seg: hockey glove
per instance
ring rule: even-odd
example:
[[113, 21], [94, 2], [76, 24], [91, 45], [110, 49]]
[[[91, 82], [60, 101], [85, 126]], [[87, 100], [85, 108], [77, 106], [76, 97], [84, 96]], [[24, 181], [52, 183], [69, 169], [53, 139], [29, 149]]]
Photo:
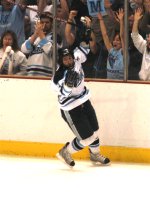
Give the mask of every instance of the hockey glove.
[[79, 82], [79, 74], [75, 71], [69, 70], [66, 75], [65, 82], [65, 84], [69, 87], [77, 87], [77, 86]]

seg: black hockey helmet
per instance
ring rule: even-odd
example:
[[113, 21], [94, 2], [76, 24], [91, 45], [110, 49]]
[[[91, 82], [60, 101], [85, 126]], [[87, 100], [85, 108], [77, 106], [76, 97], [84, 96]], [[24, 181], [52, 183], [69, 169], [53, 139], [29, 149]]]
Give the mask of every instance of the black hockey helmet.
[[73, 50], [72, 50], [69, 48], [62, 48], [60, 49], [59, 49], [58, 53], [59, 59], [58, 57], [58, 62], [60, 66], [63, 65], [63, 57], [70, 55], [71, 55], [74, 60], [74, 55]]

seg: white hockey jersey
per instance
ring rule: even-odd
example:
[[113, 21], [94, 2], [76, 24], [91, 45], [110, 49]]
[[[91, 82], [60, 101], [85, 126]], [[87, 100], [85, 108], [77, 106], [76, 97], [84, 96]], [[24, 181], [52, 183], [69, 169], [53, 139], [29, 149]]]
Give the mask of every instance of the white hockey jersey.
[[74, 51], [74, 57], [75, 64], [73, 70], [79, 73], [80, 79], [79, 83], [77, 87], [69, 87], [65, 85], [65, 79], [67, 71], [68, 71], [67, 68], [66, 68], [62, 66], [59, 67], [52, 79], [52, 84], [53, 88], [57, 91], [58, 95], [58, 101], [61, 109], [68, 111], [82, 104], [87, 101], [90, 97], [90, 95], [89, 91], [86, 87], [84, 83], [84, 73], [82, 67], [82, 63], [86, 61], [86, 55], [89, 51], [86, 50], [82, 48], [83, 49], [76, 48]]
[[52, 76], [52, 46], [53, 41], [52, 37], [52, 33], [50, 33], [43, 39], [37, 38], [33, 45], [30, 42], [30, 38], [23, 43], [21, 47], [21, 51], [25, 54], [27, 54], [29, 55], [27, 65], [27, 75], [30, 76], [45, 76], [47, 77]]

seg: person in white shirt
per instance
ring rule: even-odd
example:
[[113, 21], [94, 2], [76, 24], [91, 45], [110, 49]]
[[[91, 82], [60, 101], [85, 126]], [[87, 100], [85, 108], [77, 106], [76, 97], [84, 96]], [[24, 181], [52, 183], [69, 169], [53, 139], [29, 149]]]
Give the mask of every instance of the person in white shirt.
[[22, 44], [21, 49], [21, 50], [24, 54], [28, 55], [27, 70], [27, 75], [30, 76], [43, 76], [48, 77], [52, 76], [53, 64], [52, 58], [53, 40], [52, 25], [53, 19], [50, 13], [42, 13], [40, 17], [40, 21], [36, 23], [35, 30], [33, 34]]
[[139, 74], [139, 78], [146, 81], [150, 80], [150, 33], [147, 33], [146, 38], [145, 40], [139, 33], [138, 30], [138, 26], [139, 22], [142, 17], [142, 10], [141, 8], [137, 8], [139, 9], [135, 10], [134, 18], [133, 29], [132, 27], [132, 32], [131, 36], [133, 40], [135, 46], [143, 55], [141, 68]]
[[26, 0], [20, 0], [19, 3], [20, 4], [15, 4], [15, 0], [1, 0], [0, 11], [0, 38], [2, 34], [2, 33], [6, 31], [7, 30], [11, 30], [15, 32], [15, 34], [16, 32], [19, 48], [24, 41], [25, 41], [24, 24], [24, 19], [26, 7]]
[[8, 30], [3, 33], [1, 38], [0, 41], [0, 74], [8, 75], [6, 74], [13, 75], [11, 74], [18, 75], [26, 75], [27, 62], [27, 58], [26, 57], [20, 50], [19, 45], [18, 47], [18, 42], [16, 34], [13, 31], [9, 30]]
[[52, 5], [48, 5], [47, 0], [37, 0], [37, 5], [29, 5], [28, 8], [30, 9], [26, 9], [26, 15], [29, 16], [30, 21], [31, 25], [31, 33], [33, 33], [34, 32], [36, 23], [39, 20], [40, 12], [41, 14], [47, 12], [52, 13]]

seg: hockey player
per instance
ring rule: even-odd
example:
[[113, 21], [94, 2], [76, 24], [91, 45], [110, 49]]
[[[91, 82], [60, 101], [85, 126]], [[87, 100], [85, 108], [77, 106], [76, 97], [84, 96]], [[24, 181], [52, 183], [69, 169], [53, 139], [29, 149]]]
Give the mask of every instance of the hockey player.
[[60, 66], [56, 72], [52, 79], [52, 83], [58, 92], [58, 100], [60, 107], [62, 117], [69, 126], [73, 132], [76, 137], [70, 142], [67, 142], [65, 146], [58, 152], [57, 157], [67, 163], [71, 168], [76, 164], [72, 158], [71, 154], [82, 150], [85, 146], [89, 146], [90, 158], [91, 162], [99, 162], [103, 164], [107, 164], [111, 161], [109, 159], [101, 155], [99, 151], [99, 142], [98, 131], [99, 127], [95, 111], [89, 99], [90, 97], [89, 91], [84, 84], [84, 75], [81, 63], [86, 61], [87, 50], [80, 48], [76, 48], [73, 52], [68, 48], [62, 48], [59, 52], [59, 59], [58, 61]]

